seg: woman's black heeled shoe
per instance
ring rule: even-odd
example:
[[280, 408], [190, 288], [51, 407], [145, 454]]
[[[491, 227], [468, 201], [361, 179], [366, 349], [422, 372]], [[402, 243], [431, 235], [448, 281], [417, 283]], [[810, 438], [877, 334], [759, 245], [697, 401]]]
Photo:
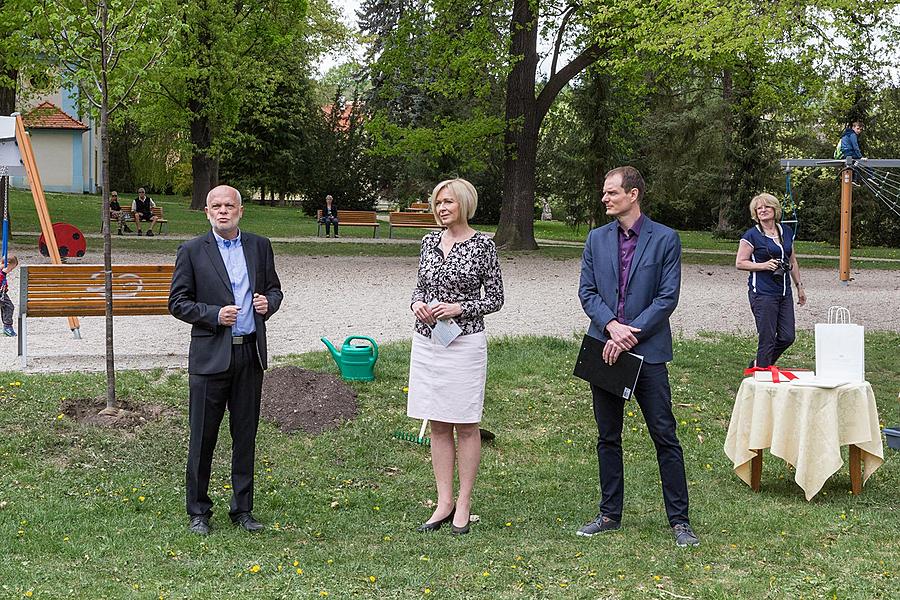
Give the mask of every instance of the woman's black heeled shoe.
[[470, 526], [468, 523], [462, 527], [458, 527], [454, 525], [451, 525], [451, 535], [464, 535], [470, 533]]
[[434, 522], [430, 523], [426, 522], [417, 528], [417, 531], [421, 533], [428, 532], [433, 532], [438, 530], [444, 523], [452, 522], [455, 512], [455, 505], [450, 513], [444, 518]]

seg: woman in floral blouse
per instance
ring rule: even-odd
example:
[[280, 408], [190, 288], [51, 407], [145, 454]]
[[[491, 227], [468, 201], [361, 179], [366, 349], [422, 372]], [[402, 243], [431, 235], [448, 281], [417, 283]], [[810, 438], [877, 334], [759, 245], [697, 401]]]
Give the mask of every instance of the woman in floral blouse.
[[[480, 422], [482, 413], [487, 364], [487, 345], [484, 329], [483, 315], [499, 310], [504, 300], [501, 273], [495, 245], [491, 239], [470, 227], [467, 220], [474, 215], [477, 205], [477, 192], [467, 180], [454, 179], [440, 182], [431, 193], [430, 202], [436, 220], [445, 230], [427, 234], [422, 241], [416, 288], [413, 293], [411, 308], [417, 319], [411, 350], [408, 402], [408, 416], [431, 421], [431, 454], [438, 495], [437, 507], [429, 520], [418, 528], [421, 532], [434, 531], [450, 521], [453, 534], [468, 534], [472, 491], [481, 456]], [[432, 339], [432, 328], [438, 320], [453, 319], [462, 332], [446, 346]], [[458, 469], [459, 491], [454, 503], [454, 464]]]

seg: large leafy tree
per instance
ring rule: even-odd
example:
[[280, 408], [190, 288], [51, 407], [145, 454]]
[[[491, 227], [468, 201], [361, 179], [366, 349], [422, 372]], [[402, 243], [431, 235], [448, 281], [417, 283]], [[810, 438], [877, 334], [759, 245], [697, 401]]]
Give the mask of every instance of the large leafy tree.
[[219, 181], [219, 165], [226, 147], [234, 144], [237, 123], [254, 107], [265, 113], [280, 83], [277, 64], [287, 54], [303, 71], [320, 53], [345, 39], [346, 31], [339, 23], [338, 15], [326, 0], [248, 0], [237, 2], [218, 0], [199, 0], [183, 3], [185, 25], [176, 41], [176, 46], [155, 80], [155, 92], [142, 100], [139, 117], [142, 128], [153, 135], [166, 134], [180, 152], [191, 157], [192, 191], [191, 208], [203, 208], [207, 192]]
[[107, 409], [112, 410], [115, 403], [115, 372], [113, 340], [111, 250], [109, 219], [109, 116], [132, 99], [136, 87], [146, 73], [161, 57], [176, 29], [173, 7], [165, 0], [111, 0], [40, 0], [33, 11], [30, 25], [34, 40], [35, 55], [55, 65], [64, 86], [76, 89], [84, 108], [99, 116], [102, 158], [101, 165], [106, 308]]

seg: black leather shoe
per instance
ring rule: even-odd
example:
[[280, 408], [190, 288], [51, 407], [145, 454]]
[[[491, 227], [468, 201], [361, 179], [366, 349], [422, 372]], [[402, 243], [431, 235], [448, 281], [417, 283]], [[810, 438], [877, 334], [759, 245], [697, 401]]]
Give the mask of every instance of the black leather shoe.
[[232, 519], [233, 524], [240, 527], [249, 532], [257, 532], [263, 530], [265, 526], [253, 518], [252, 513], [246, 512], [234, 516]]
[[427, 522], [418, 527], [417, 531], [422, 533], [426, 532], [430, 532], [437, 531], [444, 523], [452, 522], [455, 512], [455, 505], [450, 513], [444, 518], [434, 522], [429, 523]]
[[193, 533], [200, 535], [209, 535], [210, 531], [209, 517], [200, 515], [202, 516], [191, 516], [189, 522], [188, 529]]
[[470, 533], [470, 526], [468, 523], [462, 527], [458, 527], [454, 525], [451, 526], [451, 535], [464, 535]]

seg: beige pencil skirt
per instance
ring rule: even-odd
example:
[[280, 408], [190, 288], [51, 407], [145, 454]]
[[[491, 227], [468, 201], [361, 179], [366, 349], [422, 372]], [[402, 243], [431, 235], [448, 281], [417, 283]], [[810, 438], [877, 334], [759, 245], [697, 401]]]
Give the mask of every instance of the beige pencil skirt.
[[457, 337], [447, 348], [418, 333], [414, 333], [410, 361], [407, 413], [409, 417], [434, 421], [463, 424], [480, 422], [482, 417], [487, 364], [487, 343], [484, 331]]

